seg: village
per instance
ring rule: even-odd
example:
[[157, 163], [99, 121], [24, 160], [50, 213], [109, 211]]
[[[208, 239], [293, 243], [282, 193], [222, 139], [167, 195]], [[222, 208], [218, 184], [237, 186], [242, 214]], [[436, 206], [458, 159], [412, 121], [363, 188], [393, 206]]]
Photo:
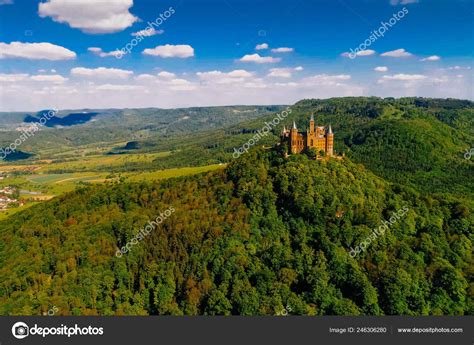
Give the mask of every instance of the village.
[[[23, 206], [23, 201], [19, 201], [19, 191], [15, 188], [13, 186], [9, 186], [1, 187], [0, 185], [0, 211], [4, 211], [8, 209], [9, 208], [14, 207]], [[1, 172], [0, 173], [0, 181], [2, 181], [8, 177], [7, 173]]]

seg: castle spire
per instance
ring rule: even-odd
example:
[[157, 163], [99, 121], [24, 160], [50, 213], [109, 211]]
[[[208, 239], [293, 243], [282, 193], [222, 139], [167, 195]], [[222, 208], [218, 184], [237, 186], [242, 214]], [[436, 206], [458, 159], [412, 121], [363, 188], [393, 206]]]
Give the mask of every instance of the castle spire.
[[293, 121], [293, 129], [297, 129], [295, 121]]
[[314, 121], [314, 115], [312, 112], [311, 116], [310, 121]]
[[329, 125], [329, 132], [327, 133], [332, 134], [333, 134], [331, 125]]

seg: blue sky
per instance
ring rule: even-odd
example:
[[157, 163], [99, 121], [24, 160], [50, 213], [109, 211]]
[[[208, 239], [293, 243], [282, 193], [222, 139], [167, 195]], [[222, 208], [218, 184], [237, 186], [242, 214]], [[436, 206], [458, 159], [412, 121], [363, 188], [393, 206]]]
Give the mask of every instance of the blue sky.
[[[311, 0], [198, 0], [159, 1], [143, 0], [74, 1], [62, 0], [0, 0], [0, 110], [35, 110], [43, 108], [168, 107], [232, 104], [261, 104], [292, 103], [303, 98], [322, 98], [342, 96], [419, 96], [472, 98], [473, 0]], [[147, 28], [148, 23], [160, 17], [165, 18], [150, 36], [144, 36], [131, 48], [132, 34]], [[383, 37], [369, 36], [392, 18], [393, 25], [386, 24]], [[364, 41], [368, 42], [355, 58], [347, 53], [355, 50]], [[128, 45], [131, 49], [119, 59], [116, 51]]]

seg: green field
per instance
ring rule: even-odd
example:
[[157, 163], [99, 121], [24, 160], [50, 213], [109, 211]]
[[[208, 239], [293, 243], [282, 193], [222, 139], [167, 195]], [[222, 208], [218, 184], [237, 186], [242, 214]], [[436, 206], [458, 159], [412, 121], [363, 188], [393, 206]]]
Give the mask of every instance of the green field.
[[219, 169], [223, 169], [226, 165], [222, 164], [217, 164], [213, 165], [197, 167], [174, 168], [150, 172], [146, 172], [135, 174], [126, 174], [124, 175], [129, 182], [138, 182], [144, 180], [155, 180], [164, 179], [181, 176], [197, 174], [200, 173]]
[[41, 170], [46, 172], [53, 171], [64, 170], [87, 171], [93, 169], [104, 169], [112, 167], [117, 167], [139, 163], [150, 163], [155, 159], [169, 156], [172, 152], [161, 152], [157, 153], [131, 154], [103, 155], [97, 155], [80, 157], [80, 159], [75, 158], [73, 159], [67, 159], [66, 161], [56, 162], [41, 166]]
[[[10, 165], [4, 164], [0, 165], [0, 171], [8, 171], [11, 175], [0, 182], [0, 187], [9, 186], [15, 186], [19, 189], [41, 194], [21, 193], [20, 199], [26, 201], [24, 206], [10, 209], [0, 213], [0, 220], [40, 202], [74, 190], [83, 183], [103, 183], [107, 181], [122, 180], [134, 182], [157, 180], [201, 173], [226, 167], [222, 164], [217, 164], [205, 166], [177, 168], [131, 172], [113, 173], [107, 171], [107, 167], [112, 168], [129, 167], [136, 163], [146, 164], [160, 158], [170, 156], [172, 152], [157, 152], [159, 153], [109, 155], [79, 156], [74, 159], [58, 162], [40, 160], [32, 161], [30, 165]], [[61, 174], [57, 171], [66, 171]]]

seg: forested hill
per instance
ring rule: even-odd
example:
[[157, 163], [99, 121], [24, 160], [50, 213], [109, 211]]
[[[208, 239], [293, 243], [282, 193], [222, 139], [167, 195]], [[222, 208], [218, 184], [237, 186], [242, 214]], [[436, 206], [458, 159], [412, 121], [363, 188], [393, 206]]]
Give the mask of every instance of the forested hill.
[[[472, 243], [469, 237], [473, 232], [474, 219], [470, 207], [462, 200], [421, 193], [410, 187], [389, 183], [347, 158], [343, 160], [314, 161], [301, 154], [284, 159], [278, 149], [269, 150], [255, 149], [233, 162], [223, 171], [160, 182], [87, 187], [16, 214], [0, 224], [0, 315], [40, 315], [55, 306], [62, 315], [162, 314], [251, 315], [275, 315], [285, 309], [296, 315], [454, 315], [473, 314], [472, 291]], [[127, 244], [148, 222], [171, 207], [175, 211], [122, 257], [116, 255], [117, 249]], [[368, 238], [386, 220], [406, 209], [406, 213], [396, 219], [385, 233], [372, 240], [365, 250], [352, 258], [349, 251]]]
[[328, 100], [307, 100], [299, 102], [295, 105], [296, 118], [301, 119], [301, 115], [313, 111], [320, 115], [316, 118], [323, 124], [332, 123], [335, 133], [336, 149], [340, 152], [344, 152], [355, 161], [362, 164], [376, 174], [390, 181], [412, 186], [421, 191], [431, 193], [447, 193], [474, 199], [474, 159], [465, 159], [465, 153], [474, 147], [474, 103], [470, 101], [445, 99], [406, 98], [402, 99], [356, 98], [339, 98]]
[[[279, 136], [284, 125], [289, 126], [295, 121], [299, 130], [305, 131], [309, 124], [310, 115], [314, 113], [316, 124], [326, 126], [331, 124], [335, 134], [335, 149], [339, 154], [343, 152], [355, 162], [360, 163], [377, 175], [389, 181], [411, 186], [421, 192], [461, 196], [474, 200], [474, 158], [465, 159], [466, 150], [474, 148], [474, 103], [466, 100], [447, 99], [411, 98], [344, 97], [344, 98], [302, 100], [291, 106], [291, 113], [270, 134], [259, 141], [257, 145], [272, 145], [279, 141]], [[235, 148], [239, 148], [267, 123], [275, 118], [275, 114], [269, 114], [262, 117], [234, 125], [225, 129], [198, 134], [186, 141], [176, 141], [157, 138], [156, 147], [179, 150], [176, 154], [156, 161], [156, 167], [163, 168], [181, 166], [211, 164], [230, 161]]]

